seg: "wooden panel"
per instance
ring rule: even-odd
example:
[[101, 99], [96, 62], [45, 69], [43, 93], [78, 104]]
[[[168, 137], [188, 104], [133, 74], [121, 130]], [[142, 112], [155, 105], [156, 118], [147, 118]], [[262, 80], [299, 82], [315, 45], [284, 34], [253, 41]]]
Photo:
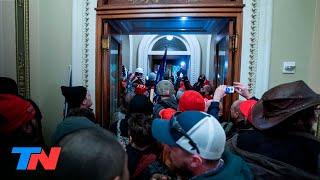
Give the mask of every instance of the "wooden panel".
[[[232, 20], [229, 22], [228, 29], [228, 38], [229, 48], [228, 53], [229, 51], [228, 58], [228, 66], [227, 77], [227, 81], [225, 84], [229, 86], [233, 86], [233, 84], [235, 73], [234, 73], [236, 68], [234, 67], [235, 61], [238, 61], [235, 58], [235, 53], [232, 48], [232, 40], [233, 39], [229, 38], [235, 34], [235, 22], [236, 21]], [[224, 118], [225, 120], [229, 119], [230, 115], [230, 109], [233, 102], [232, 100], [234, 95], [234, 94], [230, 95], [225, 96], [225, 98], [223, 102], [224, 105], [223, 110]]]
[[[102, 93], [102, 127], [106, 127], [108, 126], [109, 118], [110, 101], [109, 97], [110, 91], [110, 83], [109, 85], [110, 79], [110, 75], [109, 77], [110, 71], [110, 65], [109, 61], [110, 55], [110, 47], [106, 48], [108, 49], [103, 49], [102, 62], [102, 82], [103, 86]], [[110, 25], [107, 23], [103, 22], [103, 28], [104, 26], [103, 32], [104, 30], [104, 37], [102, 38], [107, 38], [109, 42], [110, 40]], [[110, 42], [107, 43], [110, 44]]]
[[242, 3], [236, 4], [226, 4], [213, 3], [209, 4], [170, 4], [162, 5], [164, 4], [141, 5], [127, 5], [123, 4], [120, 6], [111, 5], [99, 7], [97, 9], [97, 15], [101, 15], [105, 19], [120, 19], [141, 18], [151, 18], [174, 17], [179, 17], [183, 16], [194, 17], [229, 17], [231, 16], [236, 17], [240, 13], [242, 13], [244, 5]]
[[105, 14], [137, 14], [156, 13], [191, 13], [195, 12], [196, 9], [198, 13], [202, 13], [219, 12], [242, 12], [242, 9], [221, 8], [211, 9], [213, 8], [201, 8], [197, 9], [189, 8], [181, 8], [177, 9], [171, 8], [167, 8], [169, 9], [132, 9], [122, 10], [116, 9], [118, 10], [112, 9], [111, 9], [105, 12], [101, 11], [98, 11], [97, 13], [98, 15]]
[[[109, 23], [104, 21], [101, 17], [97, 17], [97, 33], [96, 42], [97, 40], [96, 51], [97, 56], [96, 59], [96, 117], [97, 121], [101, 126], [105, 128], [109, 128], [110, 120], [110, 46], [110, 40], [113, 35], [119, 34]], [[119, 58], [117, 62], [121, 65], [121, 44], [119, 44], [120, 53], [119, 54]], [[103, 38], [106, 42], [106, 47], [102, 49], [102, 42]]]
[[243, 2], [243, 0], [99, 0], [98, 4], [99, 8], [100, 6], [113, 5], [132, 5], [130, 6], [139, 5], [144, 5], [161, 4], [165, 5], [172, 4], [242, 4]]
[[237, 13], [223, 12], [219, 13], [169, 13], [159, 13], [135, 14], [131, 14], [107, 15], [103, 15], [99, 17], [102, 17], [104, 19], [108, 19], [110, 20], [117, 19], [121, 19], [140, 18], [160, 18], [179, 17], [183, 16], [192, 17], [237, 17]]
[[[243, 18], [242, 14], [239, 14], [236, 19], [236, 29], [235, 27], [236, 32], [235, 32], [237, 36], [237, 45], [236, 43], [237, 49], [235, 53], [234, 62], [234, 72], [233, 77], [234, 77], [233, 81], [238, 82], [240, 82], [241, 66], [241, 60], [242, 42], [242, 36], [243, 22]], [[234, 95], [233, 93], [232, 100], [233, 102], [239, 98], [237, 93], [235, 93]]]
[[[237, 30], [238, 27], [242, 27], [241, 22], [241, 18], [237, 25], [236, 18], [232, 18], [228, 23], [224, 29], [223, 27], [217, 35], [221, 37], [217, 44], [216, 49], [216, 54], [213, 68], [216, 73], [214, 85], [217, 86], [223, 84], [230, 86], [233, 86], [233, 82], [239, 81], [240, 77], [240, 56], [241, 48], [237, 43], [237, 48], [235, 51], [233, 44], [233, 40], [232, 38], [234, 35], [243, 32]], [[238, 99], [237, 93], [233, 93], [235, 94], [225, 96], [223, 100], [223, 108], [224, 120], [228, 120], [230, 115], [230, 108], [233, 102]], [[228, 63], [227, 73], [226, 78], [224, 75], [222, 80], [217, 77], [218, 72], [221, 76], [221, 68], [225, 68], [223, 66], [224, 62]], [[221, 56], [227, 56], [227, 59], [222, 59]], [[225, 55], [220, 55], [220, 51], [225, 53]], [[225, 42], [227, 42], [228, 46], [225, 46]], [[226, 71], [222, 70], [223, 74]], [[239, 43], [239, 40], [235, 42]]]
[[96, 70], [95, 68], [96, 75], [95, 73], [96, 79], [96, 87], [95, 85], [96, 93], [95, 97], [96, 107], [96, 119], [99, 124], [102, 125], [102, 55], [101, 40], [103, 28], [102, 27], [102, 21], [101, 17], [97, 16], [96, 25]]

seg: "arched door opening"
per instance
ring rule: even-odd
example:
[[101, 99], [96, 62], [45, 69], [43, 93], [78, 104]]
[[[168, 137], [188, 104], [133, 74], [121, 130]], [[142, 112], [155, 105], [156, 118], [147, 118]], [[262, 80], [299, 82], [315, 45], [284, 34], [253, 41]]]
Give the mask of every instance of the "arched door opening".
[[[150, 62], [153, 63], [153, 59], [157, 59], [161, 60], [163, 56], [165, 51], [165, 46], [168, 49], [167, 54], [167, 60], [176, 60], [180, 62], [172, 62], [175, 66], [173, 70], [175, 71], [180, 68], [182, 61], [186, 64], [187, 69], [188, 77], [190, 77], [191, 82], [196, 82], [197, 79], [200, 73], [200, 61], [201, 52], [200, 45], [197, 38], [193, 35], [144, 35], [140, 43], [138, 53], [138, 67], [145, 69], [145, 74], [149, 74], [151, 69], [155, 71], [154, 67], [151, 66]], [[168, 37], [172, 37], [172, 40], [167, 40]]]
[[[179, 71], [181, 66], [185, 66], [189, 78], [190, 76], [190, 55], [168, 55], [166, 61], [166, 72], [163, 74], [168, 77], [165, 77], [166, 80], [169, 76], [170, 78], [172, 77], [174, 84], [179, 75], [178, 72]], [[158, 55], [151, 55], [153, 56], [149, 56], [149, 63], [150, 65], [147, 71], [148, 73], [153, 72], [157, 73], [158, 69], [160, 68], [161, 62], [163, 57]]]

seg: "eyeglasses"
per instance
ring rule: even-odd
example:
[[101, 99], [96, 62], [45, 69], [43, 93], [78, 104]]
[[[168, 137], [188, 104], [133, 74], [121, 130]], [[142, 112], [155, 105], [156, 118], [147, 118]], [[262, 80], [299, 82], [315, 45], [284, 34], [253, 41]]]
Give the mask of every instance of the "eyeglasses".
[[178, 117], [176, 116], [182, 112], [178, 112], [176, 113], [175, 114], [170, 121], [170, 130], [175, 132], [185, 137], [189, 140], [189, 143], [192, 147], [194, 151], [194, 148], [199, 155], [200, 153], [199, 149], [197, 145], [192, 139], [185, 131], [181, 126], [179, 122], [178, 122], [176, 117]]

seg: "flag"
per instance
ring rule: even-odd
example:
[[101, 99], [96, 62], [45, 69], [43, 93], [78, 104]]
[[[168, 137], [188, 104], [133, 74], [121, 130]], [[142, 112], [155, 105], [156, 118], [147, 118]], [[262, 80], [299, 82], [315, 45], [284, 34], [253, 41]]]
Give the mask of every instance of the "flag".
[[163, 77], [166, 69], [167, 51], [167, 47], [165, 48], [165, 52], [164, 54], [161, 62], [160, 65], [159, 69], [157, 73], [156, 79], [156, 83], [157, 83], [162, 80], [163, 80]]

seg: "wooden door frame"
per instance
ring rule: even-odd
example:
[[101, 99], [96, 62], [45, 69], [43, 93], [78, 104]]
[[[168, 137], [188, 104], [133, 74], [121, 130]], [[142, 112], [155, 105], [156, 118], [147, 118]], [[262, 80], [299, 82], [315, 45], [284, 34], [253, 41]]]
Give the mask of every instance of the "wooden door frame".
[[[102, 119], [106, 120], [103, 115], [103, 106], [107, 98], [103, 98], [110, 93], [104, 88], [107, 88], [106, 82], [104, 77], [106, 74], [103, 70], [108, 67], [109, 62], [103, 62], [102, 42], [102, 38], [106, 36], [108, 32], [105, 32], [104, 22], [108, 20], [135, 19], [148, 18], [157, 18], [190, 17], [201, 17], [216, 18], [220, 17], [231, 18], [235, 18], [236, 24], [235, 24], [238, 36], [237, 46], [237, 50], [235, 53], [234, 72], [234, 81], [240, 81], [241, 50], [243, 21], [243, 4], [204, 4], [184, 4], [154, 5], [143, 5], [121, 6], [109, 6], [103, 4], [102, 0], [98, 1], [96, 24], [96, 117], [98, 122], [102, 125], [104, 124]], [[233, 102], [239, 97], [235, 93], [232, 97]]]
[[[219, 44], [223, 41], [227, 41], [227, 44], [228, 54], [225, 54], [225, 56], [228, 56], [228, 69], [226, 79], [222, 84], [228, 85], [229, 86], [233, 86], [233, 82], [238, 81], [234, 79], [235, 77], [235, 73], [234, 62], [235, 56], [234, 58], [235, 53], [232, 44], [233, 40], [230, 38], [235, 35], [235, 22], [233, 19], [229, 19], [227, 24], [221, 30], [218, 34], [222, 36], [220, 40], [216, 42], [215, 46], [216, 48], [216, 52], [214, 60], [213, 67], [215, 70], [216, 74], [220, 72], [219, 70], [220, 66], [220, 62], [219, 50], [220, 52]], [[223, 98], [223, 119], [226, 121], [230, 119], [230, 109], [235, 96], [236, 100], [238, 98], [236, 94], [231, 94], [233, 95], [228, 95]], [[217, 77], [216, 75], [215, 80], [216, 82], [214, 83], [217, 87]]]
[[[104, 49], [102, 47], [102, 39], [105, 38], [111, 37], [111, 31], [117, 31], [110, 26], [110, 24], [106, 23], [102, 19], [99, 24], [97, 18], [97, 27], [103, 30], [96, 33], [96, 43], [97, 41], [96, 53], [97, 57], [100, 57], [98, 62], [96, 60], [96, 118], [97, 122], [103, 127], [109, 127], [109, 123], [108, 114], [110, 107], [110, 96], [109, 98], [110, 90], [109, 86], [110, 78], [110, 65], [109, 61], [110, 55], [110, 48]], [[114, 38], [119, 44], [119, 63], [118, 72], [121, 72], [122, 56], [121, 57], [122, 52], [122, 48], [121, 43], [115, 38]], [[109, 42], [112, 39], [108, 39]], [[120, 87], [120, 84], [117, 86]], [[118, 33], [121, 34], [121, 32]]]

